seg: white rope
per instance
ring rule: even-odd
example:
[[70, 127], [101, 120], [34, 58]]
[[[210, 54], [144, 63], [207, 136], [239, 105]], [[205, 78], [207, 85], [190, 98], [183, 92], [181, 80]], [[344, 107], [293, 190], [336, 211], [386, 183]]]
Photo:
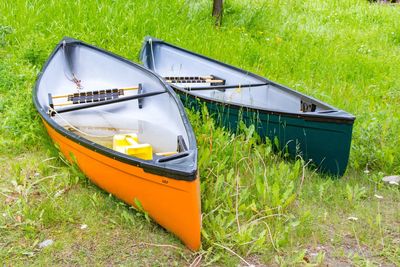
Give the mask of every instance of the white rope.
[[[81, 82], [77, 77], [73, 71], [72, 66], [71, 66], [66, 62], [67, 60], [67, 56], [65, 52], [66, 46], [66, 41], [64, 40], [62, 45], [63, 61], [63, 71], [66, 78], [72, 82], [76, 84], [78, 93], [80, 92], [80, 91], [83, 87], [81, 84]], [[67, 71], [68, 73], [70, 70], [72, 76], [71, 77], [66, 73], [67, 63], [69, 67]]]
[[152, 39], [150, 38], [149, 40], [151, 52], [152, 58], [152, 60], [154, 71], [155, 72], [157, 73], [155, 63], [154, 57], [153, 46]]
[[50, 108], [50, 111], [55, 113], [58, 117], [70, 127], [76, 131], [84, 135], [97, 138], [109, 138], [115, 136], [113, 135], [95, 135], [84, 132], [79, 129], [78, 128], [74, 126], [70, 123], [64, 118], [54, 109]]
[[[63, 59], [63, 71], [65, 76], [68, 80], [73, 81], [73, 76], [70, 76], [68, 70], [66, 73], [67, 66], [65, 65], [67, 64], [66, 61], [66, 54], [65, 52], [66, 42], [64, 39], [62, 47]], [[67, 73], [68, 72], [68, 75]]]

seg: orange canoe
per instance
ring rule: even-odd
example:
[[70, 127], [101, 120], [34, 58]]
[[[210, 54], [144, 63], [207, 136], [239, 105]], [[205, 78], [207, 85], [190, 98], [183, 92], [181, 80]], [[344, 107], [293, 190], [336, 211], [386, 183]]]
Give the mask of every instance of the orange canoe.
[[41, 116], [48, 133], [66, 157], [77, 164], [82, 171], [93, 183], [127, 203], [137, 207], [139, 202], [142, 209], [160, 225], [180, 238], [186, 246], [192, 250], [198, 250], [201, 245], [200, 235], [201, 223], [200, 188], [197, 167], [197, 151], [195, 137], [182, 105], [172, 90], [158, 76], [138, 65], [111, 53], [70, 38], [64, 38], [55, 48], [38, 77], [34, 90], [33, 98], [35, 106]]

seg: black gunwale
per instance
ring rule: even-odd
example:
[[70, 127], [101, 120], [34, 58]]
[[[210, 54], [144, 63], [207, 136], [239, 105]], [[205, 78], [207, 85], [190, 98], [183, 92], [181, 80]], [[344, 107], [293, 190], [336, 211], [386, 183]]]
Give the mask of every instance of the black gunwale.
[[[197, 179], [197, 148], [195, 136], [191, 125], [187, 117], [183, 106], [170, 86], [163, 81], [158, 75], [144, 67], [127, 59], [108, 51], [102, 49], [79, 40], [67, 37], [64, 37], [56, 46], [45, 63], [38, 75], [33, 90], [33, 102], [42, 119], [56, 131], [63, 136], [93, 151], [101, 154], [113, 159], [135, 166], [142, 168], [146, 172], [178, 180], [193, 181]], [[110, 56], [150, 74], [163, 85], [166, 90], [176, 103], [186, 131], [189, 139], [189, 149], [187, 152], [186, 161], [193, 166], [189, 171], [187, 168], [179, 168], [175, 164], [173, 168], [169, 168], [168, 163], [160, 163], [156, 160], [148, 161], [142, 160], [138, 158], [131, 157], [95, 143], [71, 132], [58, 125], [55, 121], [51, 119], [39, 102], [37, 94], [40, 81], [50, 62], [58, 50], [62, 46], [63, 42], [68, 43], [73, 43], [81, 45]]]
[[[146, 36], [143, 43], [139, 56], [141, 61], [143, 58], [144, 51], [147, 45], [151, 45], [154, 43], [160, 43], [207, 60], [224, 66], [240, 72], [260, 80], [271, 85], [298, 95], [314, 104], [321, 104], [328, 107], [334, 112], [327, 114], [314, 112], [312, 113], [300, 113], [286, 112], [282, 110], [269, 109], [261, 107], [257, 107], [249, 105], [232, 103], [230, 102], [216, 100], [213, 98], [194, 94], [192, 91], [172, 84], [170, 86], [181, 93], [200, 99], [205, 102], [212, 103], [228, 107], [228, 108], [243, 109], [250, 111], [273, 115], [291, 117], [302, 119], [309, 121], [324, 122], [328, 122], [348, 124], [353, 124], [355, 120], [355, 116], [347, 112], [338, 109], [324, 102], [294, 90], [290, 88], [267, 79], [266, 78], [253, 73], [228, 64], [200, 54], [193, 52], [156, 38], [150, 36]], [[146, 62], [142, 62], [145, 67], [150, 69]], [[342, 113], [335, 116], [333, 113], [338, 113]]]

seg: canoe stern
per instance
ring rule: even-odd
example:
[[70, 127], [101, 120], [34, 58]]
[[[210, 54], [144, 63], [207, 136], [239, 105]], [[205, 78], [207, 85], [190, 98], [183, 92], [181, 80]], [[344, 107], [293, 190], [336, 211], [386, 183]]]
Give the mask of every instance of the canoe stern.
[[189, 248], [194, 251], [198, 250], [201, 245], [200, 231], [201, 227], [200, 180], [197, 174], [196, 180], [190, 181], [178, 180], [146, 172], [142, 168], [125, 163], [106, 156], [83, 146], [67, 138], [59, 133], [43, 120], [45, 126], [50, 136], [57, 145], [65, 157], [71, 162], [76, 164], [89, 179], [99, 187], [112, 194], [126, 203], [136, 207], [136, 203], [138, 200], [145, 212], [160, 225], [177, 236]]

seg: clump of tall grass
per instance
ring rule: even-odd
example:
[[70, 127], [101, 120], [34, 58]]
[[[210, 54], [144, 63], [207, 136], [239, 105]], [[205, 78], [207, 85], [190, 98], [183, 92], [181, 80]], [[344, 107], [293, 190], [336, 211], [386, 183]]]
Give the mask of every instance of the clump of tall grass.
[[24, 64], [4, 65], [4, 61], [0, 66], [0, 133], [3, 140], [0, 144], [0, 148], [4, 151], [7, 151], [12, 154], [17, 154], [23, 151], [28, 151], [37, 146], [39, 140], [44, 140], [46, 136], [44, 132], [43, 128], [39, 122], [39, 116], [33, 106], [31, 101], [32, 81], [35, 77], [37, 71], [34, 71]]
[[230, 133], [219, 127], [215, 126], [213, 118], [209, 114], [205, 105], [201, 112], [190, 112], [190, 118], [196, 134], [199, 147], [199, 166], [201, 178], [201, 190], [203, 217], [203, 246], [211, 256], [213, 250], [223, 249], [218, 245], [223, 244], [247, 256], [253, 253], [259, 253], [267, 251], [279, 251], [283, 245], [289, 242], [289, 233], [295, 229], [289, 226], [299, 223], [299, 218], [295, 218], [291, 212], [291, 207], [296, 200], [303, 173], [303, 162], [299, 159], [293, 163], [283, 161], [278, 155], [274, 153], [270, 142], [261, 139], [254, 131], [254, 126], [247, 127], [242, 123], [237, 133]]

